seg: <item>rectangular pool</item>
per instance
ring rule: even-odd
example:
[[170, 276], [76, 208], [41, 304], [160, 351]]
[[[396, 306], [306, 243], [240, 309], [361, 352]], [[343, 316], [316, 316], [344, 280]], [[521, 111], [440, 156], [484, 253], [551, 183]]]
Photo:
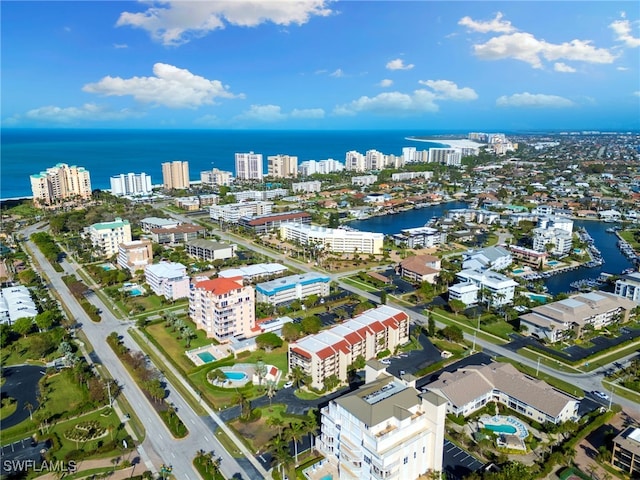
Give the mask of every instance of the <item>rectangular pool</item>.
[[517, 432], [516, 428], [510, 425], [501, 425], [485, 424], [484, 427], [492, 431], [500, 433], [513, 434]]
[[328, 474], [324, 476], [319, 480], [333, 480], [333, 478], [332, 474]]
[[205, 363], [210, 363], [215, 361], [217, 359], [209, 352], [205, 351], [203, 352], [197, 353], [197, 356]]

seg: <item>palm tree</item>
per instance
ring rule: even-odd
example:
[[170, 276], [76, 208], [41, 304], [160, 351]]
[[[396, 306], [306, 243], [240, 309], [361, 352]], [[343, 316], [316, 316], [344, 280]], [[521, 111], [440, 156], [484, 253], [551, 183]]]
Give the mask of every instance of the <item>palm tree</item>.
[[281, 418], [277, 416], [272, 416], [268, 418], [266, 422], [268, 426], [275, 427], [278, 429], [278, 434], [279, 436], [282, 432], [283, 422]]
[[271, 407], [272, 399], [276, 393], [276, 382], [273, 380], [268, 380], [266, 383], [266, 394], [269, 399], [269, 403]]
[[33, 405], [29, 402], [27, 400], [24, 405], [24, 409], [29, 411], [30, 419], [32, 422], [33, 420], [33, 409], [34, 409]]
[[306, 375], [304, 371], [301, 366], [297, 365], [291, 370], [290, 374], [293, 381], [296, 386], [296, 388], [300, 388], [300, 383], [302, 382]]
[[279, 434], [271, 438], [267, 445], [267, 451], [271, 452], [276, 465], [280, 468], [281, 478], [283, 477], [282, 468], [289, 464], [292, 459], [289, 449], [289, 443], [282, 433]]
[[289, 427], [286, 431], [288, 436], [290, 437], [294, 444], [294, 450], [295, 460], [296, 466], [298, 463], [298, 458], [297, 443], [301, 438], [304, 435], [302, 425], [296, 422], [297, 423], [289, 423]]
[[302, 428], [303, 434], [308, 434], [310, 442], [310, 449], [313, 449], [313, 445], [314, 443], [313, 439], [318, 427], [317, 420], [310, 410], [307, 417], [302, 423]]

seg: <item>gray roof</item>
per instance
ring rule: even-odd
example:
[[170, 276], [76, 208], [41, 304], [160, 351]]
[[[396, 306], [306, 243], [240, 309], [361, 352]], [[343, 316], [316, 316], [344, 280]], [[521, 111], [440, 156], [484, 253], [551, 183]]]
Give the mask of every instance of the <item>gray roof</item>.
[[575, 398], [555, 389], [543, 381], [532, 378], [518, 371], [512, 364], [494, 362], [488, 365], [464, 367], [452, 373], [446, 371], [438, 379], [427, 386], [427, 388], [443, 395], [456, 407], [460, 407], [483, 395], [494, 389], [498, 390], [531, 406], [553, 417], [557, 417], [571, 400], [575, 402]]
[[343, 396], [334, 401], [369, 427], [373, 427], [393, 417], [402, 420], [411, 417], [414, 413], [408, 410], [422, 404], [417, 390], [404, 384], [394, 377], [386, 377], [362, 386], [356, 391]]
[[188, 242], [187, 241], [187, 245], [202, 248], [213, 250], [219, 250], [226, 249], [231, 247], [231, 245], [211, 240], [203, 239], [195, 239]]

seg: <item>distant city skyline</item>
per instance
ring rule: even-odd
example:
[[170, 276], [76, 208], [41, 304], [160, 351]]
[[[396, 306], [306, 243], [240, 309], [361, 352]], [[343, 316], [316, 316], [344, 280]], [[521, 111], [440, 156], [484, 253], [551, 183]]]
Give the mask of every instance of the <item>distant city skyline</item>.
[[232, 2], [2, 2], [2, 127], [284, 129], [395, 129], [511, 131], [542, 130], [640, 130], [640, 11], [634, 1], [523, 2], [491, 2], [285, 1], [252, 3], [240, 0]]

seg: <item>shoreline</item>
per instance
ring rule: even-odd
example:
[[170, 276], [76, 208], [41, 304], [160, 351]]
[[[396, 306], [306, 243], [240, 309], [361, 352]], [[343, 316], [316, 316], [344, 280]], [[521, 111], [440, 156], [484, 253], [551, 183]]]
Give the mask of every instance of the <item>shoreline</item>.
[[409, 137], [405, 137], [405, 140], [421, 142], [426, 143], [435, 143], [447, 146], [453, 148], [480, 148], [487, 145], [486, 143], [476, 142], [475, 141], [463, 138], [427, 138]]

